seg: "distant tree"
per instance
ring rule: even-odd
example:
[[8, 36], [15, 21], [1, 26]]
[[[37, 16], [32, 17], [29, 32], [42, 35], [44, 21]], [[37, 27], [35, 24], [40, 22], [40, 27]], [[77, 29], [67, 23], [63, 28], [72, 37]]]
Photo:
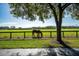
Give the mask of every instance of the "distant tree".
[[18, 27], [18, 29], [22, 29], [22, 27]]
[[11, 26], [11, 29], [15, 29], [15, 26]]
[[79, 4], [64, 3], [26, 3], [28, 4], [22, 3], [20, 4], [16, 3], [12, 3], [14, 4], [10, 4], [11, 11], [11, 15], [12, 14], [16, 17], [23, 17], [21, 18], [26, 19], [32, 21], [36, 20], [38, 17], [39, 20], [44, 22], [45, 19], [50, 19], [48, 18], [54, 17], [56, 25], [57, 33], [57, 41], [60, 41], [58, 42], [62, 44], [61, 31], [62, 19], [65, 15], [65, 13], [71, 14], [71, 16], [75, 16], [73, 17], [78, 19], [79, 17]]

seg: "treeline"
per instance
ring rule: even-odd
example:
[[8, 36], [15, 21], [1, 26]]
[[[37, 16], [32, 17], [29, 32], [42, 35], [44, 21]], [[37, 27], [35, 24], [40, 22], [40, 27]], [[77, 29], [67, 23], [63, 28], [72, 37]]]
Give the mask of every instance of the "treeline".
[[[20, 27], [16, 28], [15, 26], [7, 27], [9, 26], [1, 26], [0, 29], [17, 29], [15, 30], [20, 29], [24, 29], [22, 30], [27, 29], [34, 29], [32, 28], [41, 29], [56, 29], [56, 26], [51, 26], [41, 27], [37, 27], [25, 28]], [[79, 26], [62, 26], [62, 29], [75, 28], [79, 28]]]
[[[34, 28], [46, 29], [56, 29], [56, 26], [48, 26], [44, 27], [36, 27]], [[73, 28], [79, 28], [79, 26], [62, 26], [62, 29], [66, 29]]]
[[72, 28], [72, 29], [75, 28], [79, 28], [79, 26], [62, 26], [63, 29]]
[[15, 26], [7, 27], [9, 26], [0, 26], [0, 29], [16, 29]]

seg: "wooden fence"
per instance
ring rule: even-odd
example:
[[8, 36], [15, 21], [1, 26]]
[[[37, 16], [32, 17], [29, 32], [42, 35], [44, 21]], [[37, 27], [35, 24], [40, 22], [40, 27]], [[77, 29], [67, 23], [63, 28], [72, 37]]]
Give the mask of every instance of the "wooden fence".
[[[73, 34], [75, 34], [75, 36], [74, 36], [75, 38], [78, 38], [79, 36], [78, 35], [79, 35], [79, 31], [61, 31], [62, 37], [65, 38], [68, 37], [69, 38], [70, 37], [70, 38], [73, 37]], [[17, 31], [17, 32], [0, 32], [0, 35], [1, 35], [1, 33], [8, 33], [10, 36], [9, 37], [11, 39], [13, 38], [12, 35], [13, 35], [13, 33], [23, 33], [23, 39], [28, 37], [26, 37], [26, 34], [31, 33], [32, 34], [32, 31]], [[56, 36], [53, 36], [53, 33], [56, 33], [56, 31], [42, 31], [43, 34], [46, 33], [46, 32], [49, 33], [49, 37], [46, 36], [46, 38], [56, 38]], [[73, 32], [73, 34], [71, 36], [66, 36], [65, 33], [68, 32], [69, 35], [71, 32]], [[30, 38], [32, 38], [32, 36]], [[44, 35], [43, 35], [44, 36]], [[44, 37], [43, 38], [44, 38]]]

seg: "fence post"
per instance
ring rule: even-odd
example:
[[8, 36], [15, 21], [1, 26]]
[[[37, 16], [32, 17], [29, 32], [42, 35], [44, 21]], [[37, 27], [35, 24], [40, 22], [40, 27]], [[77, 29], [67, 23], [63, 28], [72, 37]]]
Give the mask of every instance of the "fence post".
[[12, 32], [10, 32], [10, 39], [12, 39]]
[[52, 31], [50, 31], [50, 38], [52, 38]]
[[25, 33], [24, 31], [24, 38], [26, 38]]
[[64, 31], [62, 32], [63, 34], [63, 39], [64, 37]]
[[76, 31], [76, 37], [78, 37], [78, 31]]

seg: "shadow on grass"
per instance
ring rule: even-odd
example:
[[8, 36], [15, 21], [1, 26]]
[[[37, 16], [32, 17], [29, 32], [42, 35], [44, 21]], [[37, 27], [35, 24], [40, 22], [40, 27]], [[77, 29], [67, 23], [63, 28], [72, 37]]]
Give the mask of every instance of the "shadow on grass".
[[[49, 51], [51, 52], [47, 54], [51, 56], [57, 56], [55, 55], [60, 56], [79, 56], [79, 48], [78, 50], [75, 48], [73, 48], [69, 46], [62, 41], [58, 41], [58, 43], [62, 45], [63, 47], [54, 48], [51, 46], [49, 46]], [[54, 49], [54, 53], [53, 55], [53, 51]], [[51, 50], [51, 48], [52, 48], [52, 49]]]
[[[45, 56], [79, 56], [79, 48], [78, 50], [75, 48], [73, 48], [69, 46], [62, 41], [59, 41], [57, 42], [63, 46], [61, 47], [56, 48], [50, 45], [48, 47], [46, 50], [46, 52], [44, 51], [40, 51], [35, 55], [38, 56], [42, 55]], [[29, 56], [32, 56], [30, 53]]]

